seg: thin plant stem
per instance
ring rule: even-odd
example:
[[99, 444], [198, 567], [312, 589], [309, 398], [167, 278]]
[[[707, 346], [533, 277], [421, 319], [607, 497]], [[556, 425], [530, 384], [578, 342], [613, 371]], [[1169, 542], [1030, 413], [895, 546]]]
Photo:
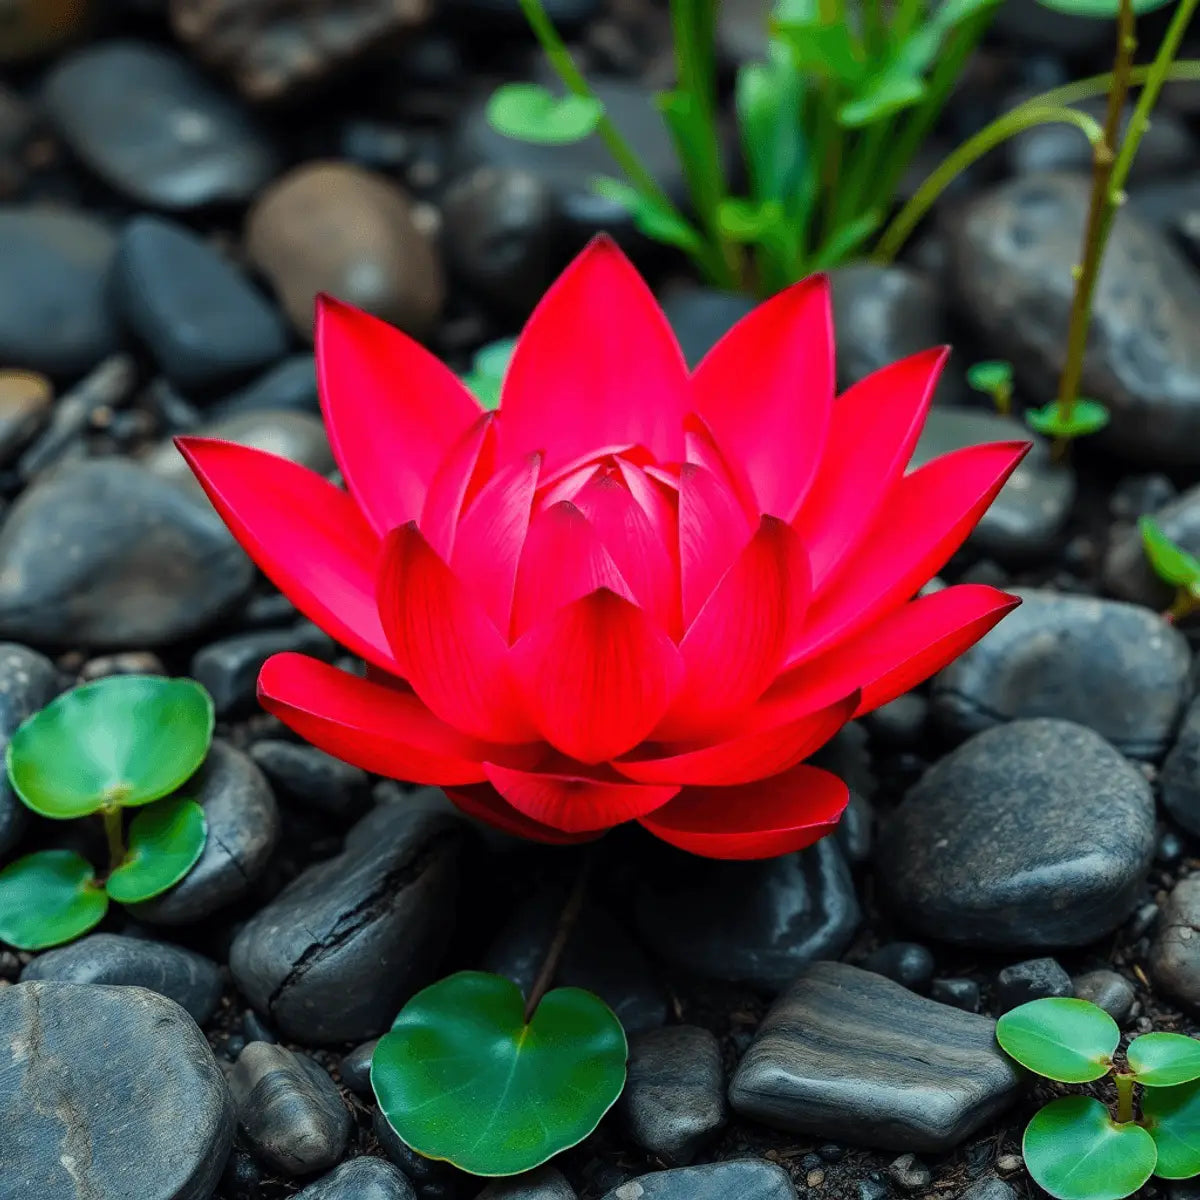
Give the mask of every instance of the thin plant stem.
[[[1105, 72], [1060, 86], [1030, 98], [1017, 107], [1070, 105], [1094, 96], [1107, 94], [1114, 81], [1113, 72]], [[1190, 59], [1169, 63], [1162, 74], [1162, 83], [1200, 81], [1200, 60]], [[1131, 68], [1129, 75], [1131, 86], [1138, 87], [1147, 83], [1158, 64], [1145, 64]]]
[[[1102, 139], [1093, 145], [1092, 182], [1082, 248], [1082, 261], [1076, 271], [1076, 284], [1069, 316], [1066, 355], [1057, 393], [1057, 403], [1064, 420], [1069, 421], [1078, 394], [1094, 295], [1104, 250], [1118, 202], [1113, 180], [1121, 118], [1130, 87], [1130, 73], [1136, 42], [1132, 0], [1119, 0], [1117, 46]], [[1066, 457], [1069, 440], [1060, 435], [1053, 446], [1055, 459], [1061, 460]], [[1126, 143], [1135, 138], [1131, 126]]]
[[1134, 1077], [1128, 1074], [1114, 1074], [1114, 1080], [1116, 1087], [1118, 1102], [1116, 1121], [1123, 1124], [1133, 1121], [1134, 1117], [1133, 1101]]
[[[572, 94], [595, 101], [597, 97], [578, 67], [540, 0], [519, 0], [523, 14], [553, 69], [562, 83]], [[643, 163], [606, 113], [601, 115], [595, 130], [633, 188], [684, 224], [689, 224], [677, 207]], [[721, 256], [706, 243], [703, 256], [697, 256], [701, 268], [717, 283], [731, 283], [729, 271]]]
[[524, 1024], [529, 1025], [542, 999], [552, 985], [563, 955], [582, 910], [590, 874], [592, 858], [590, 853], [585, 855], [581, 866], [560, 916], [551, 942], [536, 978], [530, 990], [524, 1013]]
[[125, 849], [123, 831], [123, 811], [121, 807], [115, 805], [101, 810], [104, 828], [107, 842], [109, 859], [109, 874], [120, 866], [125, 857]]
[[1045, 124], [1062, 123], [1073, 125], [1080, 129], [1093, 145], [1103, 137], [1101, 126], [1088, 114], [1066, 107], [1030, 109], [1022, 105], [988, 125], [959, 146], [929, 175], [884, 231], [872, 256], [875, 261], [886, 263], [892, 261], [907, 239], [945, 189], [964, 170], [1000, 144], [1024, 130]]

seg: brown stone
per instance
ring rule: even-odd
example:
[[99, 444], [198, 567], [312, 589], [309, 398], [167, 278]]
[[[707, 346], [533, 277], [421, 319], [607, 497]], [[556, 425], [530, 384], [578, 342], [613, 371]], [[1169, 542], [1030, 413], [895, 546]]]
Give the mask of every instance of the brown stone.
[[441, 311], [445, 290], [443, 268], [431, 241], [414, 221], [411, 201], [399, 187], [380, 176], [356, 166], [335, 162], [314, 162], [295, 169], [269, 188], [250, 211], [246, 229], [246, 249], [251, 259], [272, 284], [297, 331], [311, 338], [314, 300], [323, 291], [374, 314], [419, 338], [431, 332]]
[[49, 416], [54, 396], [53, 386], [45, 376], [36, 372], [13, 369], [0, 370], [0, 461], [5, 460], [27, 443], [44, 425]]
[[90, 0], [0, 0], [0, 61], [9, 62], [43, 55], [71, 41], [85, 28], [93, 6]]
[[177, 35], [211, 65], [228, 72], [244, 95], [255, 100], [274, 99], [341, 69], [394, 36], [423, 22], [430, 13], [431, 0], [171, 0], [170, 14]]

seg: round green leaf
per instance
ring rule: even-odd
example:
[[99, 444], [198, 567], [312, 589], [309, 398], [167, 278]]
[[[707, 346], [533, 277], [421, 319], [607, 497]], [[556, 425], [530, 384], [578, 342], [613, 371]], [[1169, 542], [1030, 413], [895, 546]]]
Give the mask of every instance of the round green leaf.
[[1055, 401], [1039, 409], [1029, 409], [1025, 415], [1026, 423], [1037, 432], [1047, 436], [1071, 439], [1096, 433], [1106, 427], [1109, 422], [1109, 413], [1106, 407], [1098, 402], [1080, 398], [1071, 405], [1069, 414]]
[[[1100, 19], [1115, 19], [1119, 11], [1119, 0], [1039, 0], [1044, 7], [1075, 16]], [[1169, 4], [1173, 0], [1133, 0], [1132, 8], [1135, 14], [1141, 14], [1153, 11]]]
[[1200, 560], [1184, 550], [1171, 540], [1151, 517], [1145, 515], [1139, 519], [1139, 529], [1147, 558], [1156, 574], [1167, 584], [1177, 587], [1191, 588], [1200, 583]]
[[534, 143], [551, 145], [573, 143], [584, 139], [594, 132], [604, 113], [603, 105], [593, 97], [573, 95], [557, 96], [541, 85], [529, 83], [511, 83], [498, 88], [492, 95], [487, 108], [487, 118], [492, 127], [505, 136]]
[[49, 818], [66, 819], [91, 814], [111, 805], [134, 806], [149, 803], [179, 788], [205, 760], [214, 728], [213, 704], [207, 692], [194, 680], [132, 675], [108, 677], [65, 693], [20, 726], [7, 747], [8, 776], [21, 799], [34, 811]]
[[117, 902], [129, 904], [147, 900], [165, 891], [181, 880], [201, 857], [207, 837], [207, 821], [202, 807], [193, 800], [181, 797], [170, 797], [142, 810], [132, 820], [128, 831], [127, 852], [123, 863], [109, 874], [106, 884], [108, 895]]
[[966, 378], [969, 385], [979, 391], [990, 394], [1012, 387], [1014, 374], [1012, 364], [1002, 360], [988, 360], [973, 364], [966, 372]]
[[1038, 1074], [1060, 1082], [1081, 1083], [1097, 1079], [1109, 1072], [1112, 1056], [1120, 1040], [1120, 1031], [1113, 1018], [1089, 1001], [1067, 998], [1045, 998], [1024, 1004], [1003, 1015], [997, 1022], [997, 1038], [1002, 1048], [1019, 1063]]
[[1180, 1034], [1161, 1032], [1154, 1032], [1135, 1038], [1127, 1048], [1127, 1062], [1138, 1083], [1149, 1088], [1178, 1086], [1200, 1078], [1200, 1040]]
[[0, 871], [0, 940], [22, 950], [35, 951], [69, 942], [87, 932], [102, 920], [108, 908], [108, 897], [97, 882], [93, 866], [76, 852], [64, 850], [48, 850], [34, 853], [18, 859]]
[[528, 1027], [524, 1024], [522, 995], [509, 979], [478, 972], [460, 972], [425, 989], [409, 1001], [375, 1051], [371, 1069], [372, 1084], [383, 1113], [400, 1138], [419, 1153], [481, 1176], [511, 1175], [530, 1170], [589, 1135], [620, 1094], [625, 1080], [627, 1048], [623, 1029], [612, 1011], [593, 994], [577, 988], [559, 988], [545, 995]]
[[1116, 1124], [1105, 1106], [1093, 1097], [1073, 1096], [1051, 1102], [1037, 1113], [1026, 1128], [1023, 1141], [1023, 1153], [1027, 1169], [1036, 1183], [1059, 1200], [1117, 1200], [1130, 1195], [1145, 1183], [1153, 1173], [1158, 1156], [1154, 1140], [1147, 1131], [1134, 1123]]
[[1154, 1174], [1164, 1179], [1185, 1179], [1200, 1174], [1200, 1082], [1191, 1082], [1177, 1087], [1155, 1088], [1146, 1092], [1142, 1101], [1143, 1123], [1156, 1144], [1158, 1157]]

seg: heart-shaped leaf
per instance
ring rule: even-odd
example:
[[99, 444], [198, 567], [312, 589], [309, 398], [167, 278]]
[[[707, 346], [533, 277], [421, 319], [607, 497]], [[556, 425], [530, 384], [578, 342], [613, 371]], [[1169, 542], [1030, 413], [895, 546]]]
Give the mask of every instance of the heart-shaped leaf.
[[70, 690], [23, 723], [13, 736], [7, 751], [8, 776], [24, 804], [45, 817], [67, 819], [87, 815], [115, 805], [132, 806], [147, 804], [175, 790], [197, 770], [207, 754], [214, 727], [213, 704], [207, 692], [195, 681], [142, 675], [113, 676]]
[[132, 819], [128, 832], [127, 852], [123, 862], [109, 874], [105, 887], [110, 897], [121, 903], [131, 904], [149, 899], [162, 893], [180, 881], [201, 857], [207, 837], [207, 821], [202, 807], [193, 800], [181, 797], [170, 797], [145, 808]]
[[1156, 574], [1166, 583], [1175, 587], [1191, 588], [1200, 583], [1200, 561], [1170, 539], [1150, 516], [1143, 516], [1139, 521], [1139, 528], [1147, 558]]
[[1200, 1174], [1200, 1082], [1192, 1082], [1177, 1087], [1155, 1088], [1145, 1093], [1142, 1104], [1143, 1120], [1147, 1130], [1157, 1146], [1158, 1158], [1154, 1174], [1165, 1179], [1185, 1179]]
[[375, 1050], [371, 1070], [371, 1082], [383, 1113], [400, 1138], [416, 1152], [482, 1176], [511, 1175], [530, 1170], [589, 1135], [620, 1094], [625, 1080], [627, 1047], [623, 1029], [612, 1011], [593, 994], [577, 988], [560, 988], [546, 994], [528, 1026], [523, 1020], [524, 1002], [516, 985], [501, 976], [463, 971], [426, 988], [410, 1000]]
[[69, 942], [87, 932], [102, 920], [108, 908], [108, 896], [96, 880], [93, 866], [76, 852], [65, 850], [45, 850], [22, 857], [0, 871], [0, 940], [22, 950], [36, 951]]
[[1036, 1114], [1027, 1127], [1023, 1141], [1023, 1153], [1027, 1169], [1036, 1183], [1058, 1200], [1120, 1200], [1138, 1190], [1152, 1175], [1158, 1157], [1155, 1142], [1147, 1131], [1134, 1123], [1116, 1124], [1105, 1106], [1093, 1097], [1073, 1096], [1051, 1102]]
[[1026, 423], [1037, 432], [1050, 437], [1071, 439], [1096, 433], [1107, 426], [1110, 416], [1107, 408], [1099, 402], [1080, 398], [1074, 401], [1069, 412], [1056, 401], [1043, 407], [1028, 410], [1025, 415]]
[[1001, 1016], [997, 1023], [996, 1035], [1001, 1047], [1019, 1063], [1038, 1074], [1060, 1082], [1081, 1083], [1098, 1079], [1110, 1071], [1112, 1058], [1120, 1039], [1120, 1031], [1112, 1017], [1090, 1001], [1068, 998], [1045, 998], [1026, 1003]]
[[1137, 1037], [1129, 1045], [1126, 1053], [1129, 1067], [1138, 1083], [1148, 1088], [1175, 1087], [1200, 1078], [1200, 1040], [1180, 1034], [1161, 1032], [1154, 1032]]
[[1013, 368], [1011, 363], [1001, 360], [988, 360], [973, 364], [966, 372], [966, 378], [969, 385], [976, 390], [992, 395], [1002, 390], [1012, 389], [1013, 381]]
[[511, 83], [498, 88], [491, 97], [487, 109], [487, 118], [492, 127], [502, 134], [515, 139], [546, 145], [562, 145], [580, 141], [593, 134], [604, 114], [603, 105], [594, 97], [573, 95], [557, 96], [542, 85], [530, 83]]

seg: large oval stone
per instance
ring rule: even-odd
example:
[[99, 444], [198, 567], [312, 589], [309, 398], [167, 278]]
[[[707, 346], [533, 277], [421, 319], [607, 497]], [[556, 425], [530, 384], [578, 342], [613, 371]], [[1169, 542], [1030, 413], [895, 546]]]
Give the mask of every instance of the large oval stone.
[[0, 1194], [7, 1198], [41, 1197], [45, 1200], [205, 1200], [212, 1197], [234, 1138], [234, 1110], [228, 1087], [209, 1046], [192, 1018], [174, 1002], [143, 988], [28, 981], [0, 991]]
[[1113, 931], [1128, 915], [1139, 897], [1155, 844], [1154, 796], [1143, 774], [1094, 731], [1064, 720], [1038, 719], [1013, 722], [977, 735], [935, 765], [910, 792], [883, 830], [874, 861], [889, 909], [925, 935], [954, 943], [999, 948], [1083, 946]]

